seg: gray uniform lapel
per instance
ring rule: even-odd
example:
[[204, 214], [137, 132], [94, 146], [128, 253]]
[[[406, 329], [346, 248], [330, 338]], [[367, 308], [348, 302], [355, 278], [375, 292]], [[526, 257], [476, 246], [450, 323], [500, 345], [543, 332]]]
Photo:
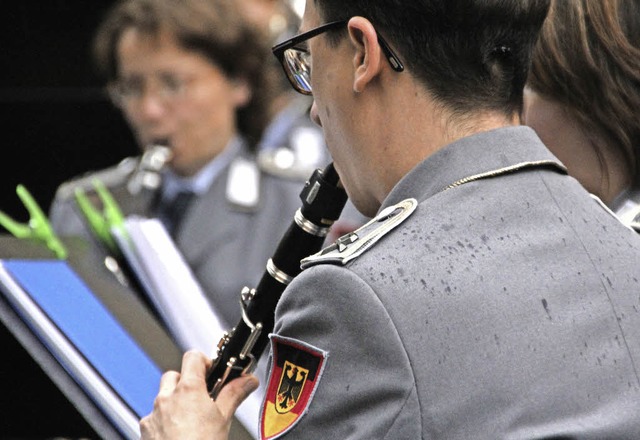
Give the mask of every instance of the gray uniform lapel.
[[[176, 240], [178, 244], [182, 248], [188, 261], [198, 261], [207, 250], [215, 247], [217, 242], [224, 240], [236, 240], [239, 231], [248, 231], [238, 227], [238, 222], [246, 220], [246, 216], [241, 214], [254, 212], [259, 208], [260, 198], [260, 178], [256, 168], [256, 174], [249, 178], [254, 180], [246, 183], [252, 188], [248, 192], [255, 192], [257, 198], [249, 197], [245, 204], [234, 189], [238, 183], [236, 179], [243, 179], [242, 172], [238, 175], [232, 172], [236, 163], [241, 160], [243, 166], [255, 166], [254, 162], [237, 159], [233, 163], [223, 170], [205, 193], [197, 196], [197, 201], [190, 206]], [[247, 172], [252, 175], [252, 170]]]
[[176, 239], [185, 256], [188, 261], [200, 260], [201, 256], [214, 246], [215, 242], [224, 239], [233, 239], [233, 228], [229, 221], [227, 213], [228, 208], [224, 202], [224, 193], [225, 187], [224, 183], [226, 172], [215, 180], [207, 192], [196, 197], [189, 208]]

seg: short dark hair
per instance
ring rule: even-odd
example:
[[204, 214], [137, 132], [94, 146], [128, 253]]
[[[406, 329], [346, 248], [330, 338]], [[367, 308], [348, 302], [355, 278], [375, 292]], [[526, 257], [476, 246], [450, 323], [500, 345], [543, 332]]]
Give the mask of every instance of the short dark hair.
[[99, 27], [94, 38], [94, 59], [99, 71], [108, 82], [116, 80], [118, 72], [117, 45], [124, 31], [133, 28], [152, 36], [157, 36], [162, 32], [169, 32], [184, 49], [199, 53], [223, 70], [231, 78], [241, 78], [249, 82], [252, 89], [252, 98], [248, 104], [238, 111], [238, 129], [253, 145], [257, 143], [269, 119], [268, 108], [273, 88], [269, 82], [273, 79], [264, 75], [264, 66], [270, 59], [269, 43], [245, 23], [233, 0], [120, 0], [109, 11]]
[[522, 95], [530, 64], [530, 54], [549, 6], [549, 0], [352, 0], [345, 2], [341, 0], [314, 0], [324, 21], [343, 19], [358, 15], [366, 17], [395, 49], [409, 70], [435, 97], [456, 114], [482, 109], [499, 111], [510, 117], [519, 112], [522, 106]]
[[596, 134], [590, 138], [599, 152], [595, 139], [603, 139], [607, 144], [621, 149], [626, 156], [636, 180], [635, 185], [640, 184], [640, 2], [633, 0], [559, 0], [553, 2], [548, 18], [543, 27], [538, 44], [534, 52], [528, 85], [538, 93], [562, 104], [587, 132]]

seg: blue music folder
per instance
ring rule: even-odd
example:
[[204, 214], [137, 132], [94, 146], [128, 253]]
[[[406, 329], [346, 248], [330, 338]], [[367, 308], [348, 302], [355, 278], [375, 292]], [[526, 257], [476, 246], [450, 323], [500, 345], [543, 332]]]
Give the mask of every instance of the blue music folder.
[[[130, 437], [137, 436], [137, 421], [152, 410], [162, 372], [153, 361], [98, 299], [65, 260], [30, 260], [4, 259], [0, 266], [0, 282], [23, 318], [56, 356], [61, 363], [88, 392], [114, 421], [118, 427]], [[109, 389], [115, 393], [109, 398]]]

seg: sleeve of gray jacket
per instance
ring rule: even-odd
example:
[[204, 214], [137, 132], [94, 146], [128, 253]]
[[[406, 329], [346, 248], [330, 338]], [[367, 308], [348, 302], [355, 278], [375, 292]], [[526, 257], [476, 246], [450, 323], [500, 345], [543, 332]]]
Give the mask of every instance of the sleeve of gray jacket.
[[276, 310], [276, 324], [273, 332], [279, 337], [291, 338], [326, 352], [326, 359], [314, 393], [307, 405], [306, 411], [287, 432], [295, 439], [371, 439], [421, 438], [420, 415], [412, 366], [394, 325], [376, 294], [365, 282], [346, 268], [325, 264], [307, 268], [296, 278], [285, 292]]

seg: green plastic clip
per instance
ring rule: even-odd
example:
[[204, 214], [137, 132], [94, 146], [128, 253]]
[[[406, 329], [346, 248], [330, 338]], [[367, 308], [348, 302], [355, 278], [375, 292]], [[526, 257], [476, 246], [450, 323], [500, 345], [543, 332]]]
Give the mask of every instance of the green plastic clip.
[[103, 207], [102, 212], [94, 207], [82, 188], [76, 188], [75, 195], [78, 205], [88, 222], [95, 236], [109, 248], [113, 252], [119, 254], [120, 250], [113, 236], [113, 229], [118, 229], [124, 233], [124, 216], [116, 201], [103, 183], [99, 179], [94, 179], [92, 183], [101, 202]]
[[66, 259], [68, 255], [66, 248], [56, 235], [49, 221], [41, 208], [26, 188], [22, 185], [18, 185], [16, 190], [17, 194], [26, 208], [30, 215], [30, 221], [26, 224], [20, 223], [12, 219], [0, 210], [0, 224], [17, 238], [27, 238], [42, 242], [60, 259]]

